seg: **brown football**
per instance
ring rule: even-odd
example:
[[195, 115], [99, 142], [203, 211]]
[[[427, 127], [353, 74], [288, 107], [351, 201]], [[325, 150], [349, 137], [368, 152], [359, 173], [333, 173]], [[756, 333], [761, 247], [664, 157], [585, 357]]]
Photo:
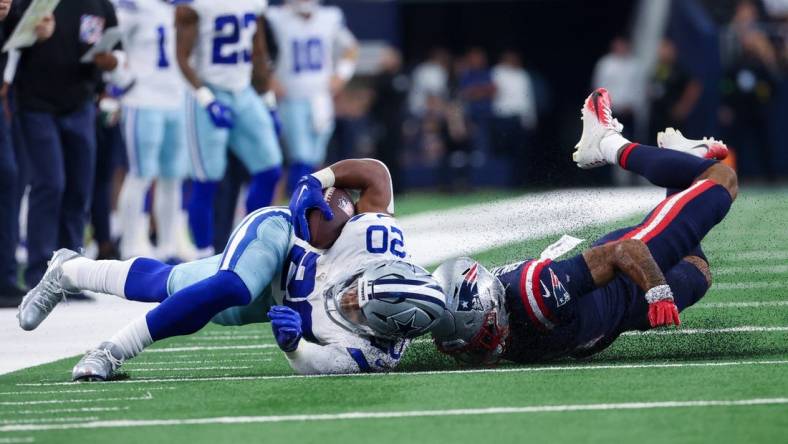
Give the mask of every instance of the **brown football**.
[[355, 207], [351, 196], [346, 190], [339, 188], [331, 187], [324, 190], [323, 195], [325, 200], [329, 205], [334, 216], [332, 220], [328, 221], [324, 218], [322, 212], [316, 209], [310, 209], [307, 213], [307, 217], [311, 240], [311, 245], [320, 249], [326, 249], [330, 248], [339, 236], [346, 222], [355, 215]]

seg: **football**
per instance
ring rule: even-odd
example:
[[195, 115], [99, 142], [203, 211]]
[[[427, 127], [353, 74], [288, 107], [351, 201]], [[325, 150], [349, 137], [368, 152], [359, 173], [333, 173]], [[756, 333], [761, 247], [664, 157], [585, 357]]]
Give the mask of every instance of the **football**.
[[343, 227], [348, 220], [355, 215], [355, 208], [351, 195], [345, 190], [340, 188], [330, 187], [323, 191], [324, 200], [329, 204], [334, 216], [332, 220], [329, 221], [325, 219], [321, 211], [317, 209], [310, 209], [307, 213], [307, 217], [311, 239], [311, 245], [317, 248], [324, 249], [330, 248], [339, 236]]

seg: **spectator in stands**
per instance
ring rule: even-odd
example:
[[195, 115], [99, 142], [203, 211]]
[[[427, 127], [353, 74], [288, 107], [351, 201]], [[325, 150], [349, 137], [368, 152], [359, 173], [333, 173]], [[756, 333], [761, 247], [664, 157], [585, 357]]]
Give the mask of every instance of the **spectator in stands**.
[[388, 47], [383, 50], [379, 64], [379, 72], [373, 78], [374, 97], [370, 112], [370, 116], [373, 122], [377, 151], [377, 158], [385, 163], [388, 167], [392, 177], [396, 192], [402, 192], [401, 165], [402, 136], [404, 116], [404, 104], [410, 84], [410, 80], [402, 71], [402, 57], [399, 51], [392, 47]]
[[408, 107], [411, 115], [417, 117], [422, 117], [427, 110], [427, 101], [430, 96], [435, 96], [443, 99], [447, 99], [449, 94], [449, 70], [451, 62], [451, 57], [448, 51], [442, 48], [436, 48], [431, 51], [428, 59], [414, 68], [412, 75], [411, 87], [408, 98]]
[[593, 73], [592, 88], [598, 88], [603, 87], [607, 89], [615, 100], [617, 119], [625, 126], [624, 135], [631, 138], [634, 127], [634, 113], [637, 106], [642, 97], [642, 88], [639, 87], [637, 78], [638, 72], [638, 64], [631, 51], [630, 42], [625, 38], [620, 36], [611, 41], [610, 51], [597, 62]]
[[751, 2], [742, 2], [739, 7], [731, 25], [741, 52], [726, 69], [722, 84], [723, 104], [720, 111], [720, 120], [726, 133], [726, 140], [738, 153], [739, 169], [743, 175], [762, 175], [771, 180], [775, 179], [776, 172], [773, 164], [772, 141], [769, 135], [769, 114], [780, 75], [777, 55], [766, 35], [757, 28], [753, 14], [757, 14], [755, 7]]
[[21, 125], [29, 155], [31, 189], [29, 198], [28, 231], [27, 239], [29, 264], [24, 276], [28, 285], [38, 282], [42, 276], [53, 250], [63, 247], [78, 250], [82, 245], [94, 181], [96, 148], [95, 129], [95, 92], [102, 71], [112, 71], [118, 66], [118, 58], [110, 52], [96, 53], [91, 64], [82, 64], [79, 59], [102, 37], [104, 30], [117, 25], [114, 9], [109, 0], [62, 1], [53, 12], [57, 23], [53, 37], [23, 50], [15, 81]]
[[658, 52], [658, 58], [648, 90], [648, 95], [650, 102], [650, 129], [649, 134], [653, 137], [665, 128], [672, 127], [683, 130], [686, 120], [698, 101], [703, 91], [703, 86], [701, 82], [689, 75], [677, 62], [676, 49], [672, 41], [665, 38], [661, 43]]
[[492, 101], [496, 92], [488, 62], [487, 53], [480, 47], [472, 47], [465, 56], [464, 64], [460, 69], [458, 77], [458, 86], [459, 98], [465, 103], [465, 110], [470, 126], [474, 150], [479, 151], [483, 156], [491, 152], [490, 131], [490, 124], [492, 116]]
[[505, 155], [511, 160], [510, 164], [514, 173], [512, 177], [516, 186], [524, 183], [527, 160], [528, 143], [532, 139], [537, 123], [537, 109], [532, 82], [528, 72], [523, 68], [520, 56], [516, 51], [508, 50], [503, 52], [498, 63], [492, 70], [492, 77], [495, 88], [495, 95], [493, 101], [493, 110], [494, 118], [492, 127], [493, 140], [496, 151]]
[[[12, 142], [10, 121], [9, 86], [5, 83], [0, 94], [3, 104], [0, 114], [0, 308], [17, 306], [26, 292], [17, 285], [17, 266], [15, 258], [18, 237], [19, 199], [20, 192], [17, 185], [19, 173], [18, 160]], [[13, 3], [9, 0], [0, 0], [0, 20], [5, 20], [0, 25], [0, 46], [4, 45], [7, 38], [11, 36], [13, 29], [21, 17], [27, 5], [24, 1]], [[35, 31], [39, 41], [47, 40], [54, 31], [54, 18], [50, 15], [42, 19]], [[0, 73], [4, 70], [6, 61], [4, 53], [0, 66]]]

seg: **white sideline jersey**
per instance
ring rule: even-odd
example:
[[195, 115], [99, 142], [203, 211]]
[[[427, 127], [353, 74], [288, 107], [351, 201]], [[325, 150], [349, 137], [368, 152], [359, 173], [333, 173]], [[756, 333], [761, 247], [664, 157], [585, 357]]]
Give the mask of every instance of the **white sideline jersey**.
[[114, 0], [119, 26], [121, 31], [124, 51], [127, 55], [127, 67], [134, 80], [134, 85], [128, 93], [123, 96], [122, 101], [126, 106], [172, 110], [182, 106], [185, 87], [185, 81], [178, 67], [175, 55], [175, 30], [174, 26], [175, 8], [172, 4], [161, 0]]
[[267, 6], [267, 0], [192, 0], [179, 2], [193, 9], [199, 16], [197, 43], [192, 56], [195, 70], [202, 81], [218, 89], [235, 92], [245, 89], [251, 84], [253, 38], [257, 30], [257, 20], [264, 12]]
[[266, 15], [279, 48], [275, 74], [283, 86], [287, 97], [297, 99], [311, 98], [317, 95], [328, 93], [331, 77], [335, 70], [335, 58], [341, 46], [354, 42], [352, 35], [346, 27], [343, 13], [339, 8], [330, 6], [320, 6], [306, 19], [287, 6], [270, 7]]
[[301, 313], [304, 338], [295, 352], [286, 354], [291, 365], [298, 373], [346, 373], [390, 370], [396, 366], [410, 341], [405, 339], [393, 342], [359, 336], [344, 329], [330, 319], [325, 306], [324, 291], [343, 277], [372, 263], [387, 260], [403, 260], [407, 258], [403, 234], [395, 218], [386, 214], [365, 213], [355, 216], [348, 221], [334, 245], [328, 250], [317, 250], [302, 240], [296, 238], [283, 271], [281, 283], [284, 292], [274, 294], [276, 302], [290, 307]]

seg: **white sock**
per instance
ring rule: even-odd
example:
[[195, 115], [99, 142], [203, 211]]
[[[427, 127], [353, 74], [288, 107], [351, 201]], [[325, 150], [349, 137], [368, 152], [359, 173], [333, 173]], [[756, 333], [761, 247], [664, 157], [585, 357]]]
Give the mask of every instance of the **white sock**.
[[64, 285], [68, 288], [98, 292], [125, 298], [125, 284], [130, 269], [136, 258], [125, 261], [107, 260], [93, 260], [82, 257], [78, 257], [67, 261], [62, 264]]
[[146, 238], [147, 235], [149, 216], [144, 213], [145, 196], [151, 183], [150, 179], [138, 177], [130, 174], [125, 177], [118, 200], [118, 217], [121, 227], [121, 253], [124, 257], [128, 257], [134, 254], [134, 248], [141, 240]]
[[618, 153], [620, 148], [631, 143], [631, 142], [619, 133], [615, 132], [603, 137], [600, 142], [600, 148], [605, 159], [610, 165], [618, 165]]
[[155, 189], [154, 206], [157, 228], [158, 248], [159, 254], [165, 260], [177, 255], [177, 233], [182, 200], [181, 181], [169, 179], [158, 179]]
[[147, 324], [146, 316], [144, 315], [139, 318], [131, 322], [115, 334], [109, 341], [117, 346], [123, 354], [123, 360], [131, 359], [143, 351], [143, 349], [153, 343]]

